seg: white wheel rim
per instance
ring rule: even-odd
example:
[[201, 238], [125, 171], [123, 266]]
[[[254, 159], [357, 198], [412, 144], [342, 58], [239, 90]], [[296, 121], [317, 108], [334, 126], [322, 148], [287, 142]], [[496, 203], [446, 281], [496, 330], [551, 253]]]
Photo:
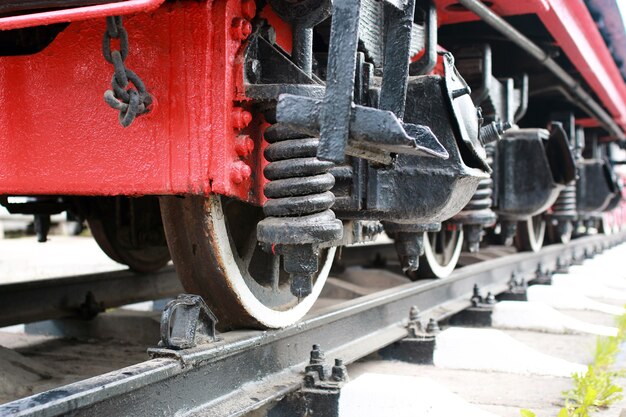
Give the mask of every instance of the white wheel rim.
[[529, 242], [532, 252], [536, 252], [540, 251], [542, 247], [545, 234], [546, 224], [542, 219], [538, 220], [540, 221], [539, 233], [535, 233], [534, 217], [526, 221], [526, 226], [528, 233]]
[[424, 233], [424, 255], [434, 275], [440, 278], [448, 277], [454, 271], [461, 253], [464, 237], [463, 231], [459, 230], [459, 235], [456, 239], [457, 243], [450, 259], [446, 265], [440, 264], [434, 249], [430, 243], [428, 233]]
[[288, 326], [300, 320], [311, 308], [321, 292], [331, 268], [336, 249], [335, 247], [329, 248], [326, 261], [322, 266], [310, 294], [293, 307], [285, 310], [275, 310], [266, 306], [253, 294], [241, 273], [239, 267], [232, 250], [221, 203], [220, 197], [212, 195], [208, 199], [208, 221], [212, 221], [217, 248], [219, 252], [225, 268], [230, 273], [224, 274], [229, 285], [238, 296], [241, 307], [261, 324], [268, 327], [277, 328]]

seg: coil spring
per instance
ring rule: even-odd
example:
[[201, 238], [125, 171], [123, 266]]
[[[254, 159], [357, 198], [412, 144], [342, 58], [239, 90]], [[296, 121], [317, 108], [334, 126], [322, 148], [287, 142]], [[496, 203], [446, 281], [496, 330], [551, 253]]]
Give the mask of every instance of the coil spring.
[[474, 211], [490, 209], [492, 205], [493, 183], [492, 178], [488, 178], [480, 181], [477, 190], [463, 210], [464, 211]]
[[[463, 210], [463, 211], [467, 211], [490, 210], [493, 202], [492, 200], [493, 192], [493, 181], [491, 177], [480, 180], [477, 190]], [[492, 143], [485, 146], [486, 156], [486, 161], [491, 167], [495, 152], [495, 148]]]
[[319, 139], [298, 132], [294, 129], [278, 123], [271, 126], [265, 131], [265, 140], [270, 143], [264, 153], [265, 157], [270, 163], [264, 168], [264, 175], [270, 181], [265, 185], [264, 192], [265, 196], [269, 199], [264, 206], [264, 214], [269, 217], [298, 217], [317, 214], [330, 214], [334, 217], [330, 209], [335, 199], [334, 194], [330, 192], [335, 182], [333, 175], [328, 172], [333, 166], [332, 162], [322, 161], [316, 158]]
[[573, 184], [568, 185], [562, 190], [553, 206], [553, 215], [558, 216], [576, 216], [576, 186], [577, 185]]

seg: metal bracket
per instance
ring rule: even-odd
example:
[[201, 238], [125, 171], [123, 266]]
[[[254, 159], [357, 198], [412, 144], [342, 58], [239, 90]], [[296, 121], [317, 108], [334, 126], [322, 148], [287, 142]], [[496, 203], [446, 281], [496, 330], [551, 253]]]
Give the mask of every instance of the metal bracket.
[[417, 364], [433, 364], [433, 357], [436, 344], [436, 337], [440, 330], [437, 321], [431, 317], [425, 330], [420, 320], [419, 311], [414, 305], [410, 311], [409, 318], [409, 322], [407, 326], [408, 336], [398, 341], [379, 350], [378, 353], [383, 359], [388, 359]]
[[569, 272], [570, 262], [563, 256], [559, 256], [557, 259], [555, 273], [564, 274], [568, 273]]
[[[397, 118], [392, 112], [359, 105], [352, 105], [350, 110], [349, 137], [358, 148], [369, 148], [373, 151], [380, 150], [390, 153], [409, 154], [447, 159], [449, 155], [447, 151], [427, 126], [404, 123]], [[278, 100], [277, 111], [277, 120], [282, 123], [291, 124], [312, 134], [317, 134], [321, 127], [322, 111], [325, 107], [322, 100], [286, 94], [282, 94]], [[352, 152], [346, 149], [346, 153]]]
[[524, 278], [518, 278], [517, 273], [512, 273], [510, 279], [508, 283], [509, 289], [503, 293], [498, 296], [498, 300], [503, 301], [528, 301], [527, 291], [528, 285]]
[[311, 354], [310, 363], [305, 367], [304, 386], [301, 392], [303, 394], [305, 406], [305, 416], [335, 417], [339, 417], [339, 400], [341, 388], [348, 380], [347, 370], [341, 359], [336, 359], [330, 373], [324, 368], [324, 356], [319, 349], [319, 346], [314, 345]]
[[200, 296], [188, 294], [181, 294], [175, 299], [169, 302], [162, 313], [160, 331], [161, 329], [161, 340], [158, 347], [178, 350], [186, 349], [194, 347], [198, 344], [214, 342], [218, 340], [216, 329], [217, 319]]
[[450, 318], [450, 324], [455, 325], [463, 325], [481, 327], [490, 327], [492, 324], [492, 315], [493, 309], [496, 303], [496, 299], [490, 291], [487, 296], [483, 297], [477, 284], [475, 284], [473, 288], [473, 294], [471, 298], [472, 307], [467, 308], [467, 309], [456, 314]]
[[298, 111], [286, 111], [284, 100], [281, 118], [281, 99], [279, 101], [277, 118], [279, 122], [293, 123], [299, 126], [315, 125], [315, 134], [319, 130], [320, 137], [317, 158], [342, 164], [347, 154], [387, 164], [392, 162], [389, 155], [376, 155], [394, 153], [432, 156], [447, 159], [448, 153], [428, 127], [401, 123], [399, 119], [403, 116], [406, 97], [411, 34], [415, 0], [397, 1], [388, 1], [383, 4], [385, 23], [385, 63], [390, 64], [383, 76], [380, 98], [381, 109], [358, 106], [353, 103], [361, 0], [334, 1], [328, 57], [326, 90], [323, 101], [289, 98], [289, 102], [298, 104], [298, 110], [308, 110], [298, 116]]
[[319, 345], [314, 344], [310, 354], [310, 359], [305, 368], [303, 386], [301, 390], [285, 397], [267, 412], [268, 417], [307, 417], [311, 416], [328, 417], [339, 417], [339, 399], [342, 387], [348, 382], [347, 368], [341, 359], [335, 359], [334, 364], [330, 370], [326, 363], [325, 356]]
[[535, 279], [531, 281], [531, 285], [552, 285], [552, 272], [546, 268], [544, 268], [542, 263], [539, 263], [535, 274]]
[[577, 254], [575, 249], [573, 249], [571, 255], [571, 260], [570, 265], [579, 266], [584, 264], [585, 258], [584, 254]]

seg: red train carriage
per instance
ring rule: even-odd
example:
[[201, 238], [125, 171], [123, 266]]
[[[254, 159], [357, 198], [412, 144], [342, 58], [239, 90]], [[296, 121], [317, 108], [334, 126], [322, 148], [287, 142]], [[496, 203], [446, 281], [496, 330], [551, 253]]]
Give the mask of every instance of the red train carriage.
[[[0, 191], [2, 202], [11, 212], [34, 214], [44, 234], [47, 215], [66, 210], [87, 221], [97, 242], [111, 258], [143, 273], [159, 269], [172, 258], [186, 290], [203, 296], [225, 326], [281, 327], [295, 322], [306, 313], [320, 293], [338, 247], [376, 239], [383, 231], [394, 240], [401, 266], [410, 278], [449, 275], [463, 246], [477, 251], [483, 238], [538, 251], [547, 221], [552, 240], [566, 241], [577, 225], [591, 225], [622, 196], [610, 169], [614, 160], [608, 142], [623, 141], [626, 124], [626, 41], [614, 2], [571, 0], [488, 1], [340, 0], [224, 0], [202, 1], [124, 0], [27, 1], [0, 2]], [[28, 202], [14, 203], [11, 196], [33, 196]]]

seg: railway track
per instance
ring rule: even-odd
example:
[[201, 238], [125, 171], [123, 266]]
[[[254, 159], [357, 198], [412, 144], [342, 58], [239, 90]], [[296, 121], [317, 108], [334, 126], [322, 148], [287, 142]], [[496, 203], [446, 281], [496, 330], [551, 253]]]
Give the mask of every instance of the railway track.
[[448, 279], [408, 283], [317, 309], [298, 324], [279, 330], [265, 331], [243, 330], [218, 333], [213, 341], [196, 335], [196, 345], [187, 349], [155, 348], [150, 350], [151, 360], [35, 395], [0, 406], [0, 415], [22, 416], [95, 415], [118, 416], [126, 415], [141, 416], [168, 415], [201, 416], [243, 416], [259, 409], [266, 409], [303, 388], [303, 370], [308, 363], [312, 344], [321, 345], [328, 358], [337, 358], [348, 364], [406, 337], [410, 310], [414, 305], [420, 309], [422, 318], [441, 321], [471, 306], [470, 300], [475, 284], [484, 293], [500, 294], [508, 290], [511, 278], [534, 280], [537, 274], [555, 270], [625, 240], [626, 233], [608, 236], [598, 235], [577, 239], [566, 245], [551, 245], [536, 253], [516, 253], [472, 264], [459, 269]]
[[138, 302], [176, 296], [183, 291], [173, 267], [170, 266], [150, 274], [136, 274], [128, 270], [99, 273], [0, 285], [0, 327], [35, 321], [73, 316], [90, 316], [106, 309]]

